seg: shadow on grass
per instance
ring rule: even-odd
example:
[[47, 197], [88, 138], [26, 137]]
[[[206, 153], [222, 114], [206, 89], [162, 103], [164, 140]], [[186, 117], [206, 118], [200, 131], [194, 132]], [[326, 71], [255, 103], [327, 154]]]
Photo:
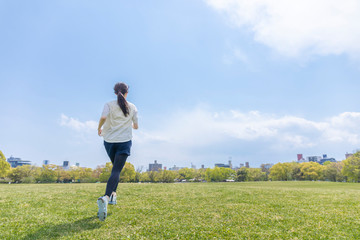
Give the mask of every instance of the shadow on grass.
[[[30, 233], [21, 239], [24, 239], [22, 240], [35, 239], [56, 239], [65, 236], [72, 236], [73, 234], [77, 234], [83, 231], [86, 231], [95, 229], [100, 228], [102, 224], [96, 216], [92, 216], [94, 217], [90, 217], [78, 220], [74, 222], [67, 223], [54, 225], [45, 225], [35, 232]], [[110, 215], [112, 214], [108, 214], [108, 216]]]

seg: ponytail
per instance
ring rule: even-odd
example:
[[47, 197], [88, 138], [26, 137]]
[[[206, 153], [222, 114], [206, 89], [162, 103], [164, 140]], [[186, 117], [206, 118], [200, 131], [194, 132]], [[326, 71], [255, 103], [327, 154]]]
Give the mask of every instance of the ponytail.
[[117, 94], [117, 100], [118, 104], [122, 111], [125, 116], [125, 117], [129, 115], [129, 109], [128, 104], [124, 96], [128, 91], [128, 86], [124, 83], [117, 83], [114, 88], [115, 94]]

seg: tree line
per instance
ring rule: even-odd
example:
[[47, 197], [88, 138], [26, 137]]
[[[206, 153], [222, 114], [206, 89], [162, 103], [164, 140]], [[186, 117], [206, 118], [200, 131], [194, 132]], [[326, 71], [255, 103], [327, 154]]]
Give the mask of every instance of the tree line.
[[[135, 169], [131, 163], [126, 163], [123, 170], [120, 175], [120, 182], [161, 182], [165, 183], [178, 182], [200, 182], [204, 181], [211, 182], [236, 181], [240, 182], [247, 181], [266, 181], [270, 180], [275, 181], [310, 180], [318, 180], [339, 182], [343, 181], [354, 182], [360, 182], [360, 152], [357, 152], [351, 157], [340, 162], [325, 162], [323, 166], [315, 162], [296, 163], [298, 162], [277, 163], [268, 169], [263, 165], [259, 168], [242, 168], [235, 170], [217, 167], [213, 168], [200, 169], [184, 168], [177, 171], [168, 170], [150, 171], [143, 171], [140, 169]], [[80, 182], [84, 183], [101, 182], [106, 182], [111, 173], [112, 165], [109, 161], [105, 166], [99, 166], [94, 169], [90, 168], [72, 167], [66, 170], [59, 166], [50, 164], [39, 167], [27, 165], [11, 168], [0, 150], [0, 181], [5, 182], [28, 183], [61, 183]]]

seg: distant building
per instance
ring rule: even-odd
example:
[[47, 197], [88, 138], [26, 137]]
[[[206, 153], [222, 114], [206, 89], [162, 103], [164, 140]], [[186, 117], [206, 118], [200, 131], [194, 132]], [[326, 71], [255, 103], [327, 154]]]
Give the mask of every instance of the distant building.
[[201, 167], [203, 169], [206, 167], [202, 164]]
[[306, 162], [305, 157], [304, 159], [303, 154], [297, 154], [297, 159], [298, 163], [301, 163]]
[[177, 171], [181, 169], [181, 167], [178, 167], [175, 165], [172, 167], [168, 169], [172, 171]]
[[157, 163], [157, 161], [156, 159], [152, 165], [150, 162], [149, 167], [149, 171], [158, 171], [162, 169], [162, 164]]
[[229, 160], [228, 164], [224, 164], [220, 163], [215, 164], [215, 167], [229, 168], [232, 169], [232, 164], [230, 160]]
[[245, 166], [246, 168], [250, 168], [249, 163], [250, 162], [245, 162]]
[[7, 162], [12, 166], [10, 167], [15, 168], [19, 166], [27, 165], [31, 165], [31, 161], [25, 160], [20, 159], [22, 158], [15, 158], [11, 156], [11, 157], [7, 159]]
[[242, 163], [241, 162], [239, 168], [245, 167], [244, 166], [244, 164]]
[[76, 163], [75, 165], [76, 167], [80, 167], [80, 163]]
[[43, 163], [43, 165], [49, 165], [50, 161], [48, 160], [44, 160]]
[[346, 159], [353, 156], [353, 154], [351, 153], [346, 153], [345, 155]]
[[308, 162], [318, 162], [322, 159], [321, 156], [311, 156], [307, 157]]
[[63, 161], [63, 167], [62, 165], [63, 169], [67, 170], [68, 168], [69, 170], [69, 161]]
[[264, 172], [268, 172], [273, 165], [273, 164], [268, 163], [266, 164], [261, 164], [262, 171]]
[[229, 165], [228, 164], [218, 163], [214, 165], [216, 166], [215, 167], [225, 168], [229, 168]]
[[337, 162], [335, 158], [329, 158], [325, 155], [324, 154], [324, 158], [321, 159], [317, 162], [322, 165], [324, 164], [324, 163], [329, 161], [330, 162]]
[[196, 169], [196, 166], [191, 163], [191, 167], [192, 169]]
[[[328, 154], [323, 154], [322, 158], [321, 156], [308, 156], [306, 159], [308, 160], [303, 160], [302, 154], [298, 154], [298, 162], [300, 163], [308, 161], [309, 162], [314, 162], [318, 163], [322, 165], [326, 162], [328, 161], [331, 162], [337, 162], [335, 158], [330, 158], [326, 155]], [[299, 159], [301, 155], [301, 159], [299, 161]]]

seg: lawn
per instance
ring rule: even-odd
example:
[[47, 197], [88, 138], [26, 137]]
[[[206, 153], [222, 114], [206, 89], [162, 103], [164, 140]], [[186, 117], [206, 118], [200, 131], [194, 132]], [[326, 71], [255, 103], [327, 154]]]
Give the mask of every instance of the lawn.
[[360, 239], [360, 184], [319, 182], [247, 182], [245, 183], [185, 183], [163, 184], [119, 184], [118, 193], [118, 205], [109, 206], [107, 219], [102, 223], [96, 217], [97, 210], [96, 199], [104, 192], [105, 184], [22, 184], [0, 185], [0, 239], [142, 239]]

